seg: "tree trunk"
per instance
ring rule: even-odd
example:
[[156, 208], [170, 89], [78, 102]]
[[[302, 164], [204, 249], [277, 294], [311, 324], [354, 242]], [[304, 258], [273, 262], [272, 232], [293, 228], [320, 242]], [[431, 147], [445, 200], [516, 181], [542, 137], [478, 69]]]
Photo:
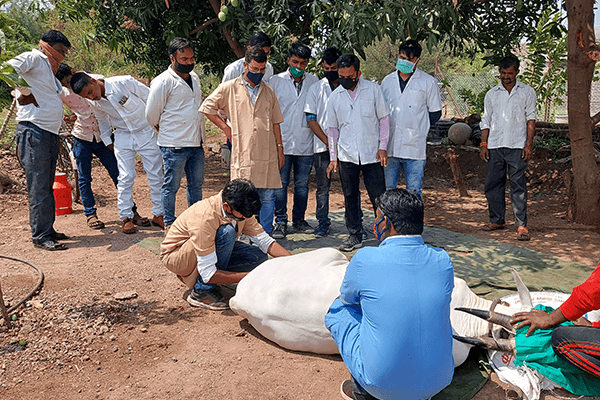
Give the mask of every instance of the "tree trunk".
[[594, 0], [566, 0], [568, 23], [568, 55], [567, 59], [568, 79], [568, 118], [569, 122], [575, 195], [576, 200], [575, 221], [579, 223], [600, 226], [600, 170], [595, 159], [592, 137], [592, 127], [590, 115], [590, 103], [589, 98], [595, 62], [591, 60], [586, 53], [594, 44], [595, 40], [593, 29], [594, 16], [593, 12]]

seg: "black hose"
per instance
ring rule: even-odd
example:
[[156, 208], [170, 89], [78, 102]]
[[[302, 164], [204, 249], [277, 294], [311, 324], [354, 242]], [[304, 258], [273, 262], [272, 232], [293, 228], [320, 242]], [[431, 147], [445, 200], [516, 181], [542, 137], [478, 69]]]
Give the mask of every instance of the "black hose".
[[40, 288], [42, 284], [44, 279], [44, 275], [40, 268], [30, 262], [20, 259], [8, 256], [0, 255], [0, 258], [3, 258], [27, 264], [34, 268], [38, 273], [38, 279], [37, 283], [34, 288], [27, 295], [14, 305], [6, 311], [9, 313], [16, 309], [26, 301]]

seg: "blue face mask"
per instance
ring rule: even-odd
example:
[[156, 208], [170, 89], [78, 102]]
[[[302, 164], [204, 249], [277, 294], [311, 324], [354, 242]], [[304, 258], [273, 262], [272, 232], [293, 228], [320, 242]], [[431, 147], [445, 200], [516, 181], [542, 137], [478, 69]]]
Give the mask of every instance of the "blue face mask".
[[413, 63], [407, 60], [403, 59], [398, 59], [398, 61], [396, 65], [396, 68], [402, 73], [408, 74], [413, 72], [414, 71], [415, 63]]
[[261, 81], [264, 75], [264, 73], [256, 73], [249, 71], [247, 73], [247, 77], [250, 81], [256, 85], [258, 85]]
[[[376, 221], [374, 225], [374, 233], [379, 243], [383, 242], [381, 237], [386, 230], [388, 230], [388, 226], [381, 231], [379, 231], [378, 227], [381, 222], [388, 217], [383, 216], [380, 220]], [[389, 218], [388, 220], [388, 224], [389, 226]]]

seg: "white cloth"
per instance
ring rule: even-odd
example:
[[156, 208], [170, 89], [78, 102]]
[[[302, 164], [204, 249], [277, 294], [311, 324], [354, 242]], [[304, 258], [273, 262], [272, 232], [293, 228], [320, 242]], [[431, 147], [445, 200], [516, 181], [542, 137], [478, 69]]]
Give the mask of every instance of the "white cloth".
[[119, 147], [133, 149], [134, 137], [137, 145], [142, 147], [156, 136], [154, 129], [149, 125], [145, 115], [145, 109], [148, 96], [149, 88], [128, 75], [124, 76], [117, 76], [104, 79], [105, 85], [105, 96], [97, 101], [91, 101], [99, 124], [102, 140], [105, 145], [109, 145], [113, 143], [110, 137], [114, 129], [115, 145]]
[[[53, 133], [58, 134], [62, 123], [63, 115], [63, 103], [59, 96], [62, 90], [62, 86], [60, 82], [54, 75], [47, 57], [44, 53], [34, 48], [32, 51], [23, 53], [12, 59], [7, 61], [15, 70], [30, 86], [29, 90], [34, 96], [39, 106], [38, 108], [33, 104], [23, 105], [25, 106], [18, 105], [16, 120], [20, 122], [28, 121], [40, 128]], [[17, 99], [22, 94], [27, 94], [27, 91], [20, 92], [18, 89], [15, 94]]]
[[521, 82], [517, 81], [510, 93], [500, 84], [492, 88], [486, 93], [484, 101], [484, 113], [480, 125], [480, 129], [489, 129], [488, 145], [488, 149], [504, 148], [521, 149], [525, 146], [527, 134], [527, 121], [536, 119], [536, 93], [533, 88]]
[[145, 115], [150, 126], [154, 127], [158, 126], [158, 145], [165, 147], [199, 147], [205, 139], [205, 122], [203, 114], [199, 112], [202, 101], [201, 84], [198, 76], [194, 71], [190, 72], [190, 77], [192, 81], [193, 90], [169, 65], [168, 69], [152, 80], [145, 110]]
[[[225, 69], [224, 74], [222, 79], [222, 83], [236, 78], [242, 75], [245, 71], [243, 64], [245, 60], [243, 57], [229, 64]], [[273, 66], [267, 61], [265, 74], [262, 80], [267, 83], [274, 74]]]
[[390, 136], [387, 148], [388, 157], [393, 157], [417, 160], [426, 160], [426, 141], [430, 126], [429, 113], [442, 110], [442, 106], [440, 94], [436, 79], [422, 71], [417, 69], [409, 79], [403, 93], [400, 88], [398, 72], [394, 71], [383, 79], [381, 85], [383, 95], [390, 112]]
[[131, 147], [120, 147], [116, 136], [114, 151], [119, 172], [117, 188], [118, 194], [117, 204], [119, 212], [119, 216], [122, 221], [125, 218], [131, 218], [135, 215], [132, 210], [133, 202], [132, 191], [136, 175], [135, 164], [136, 153], [140, 155], [147, 177], [150, 190], [150, 195], [153, 206], [152, 211], [153, 216], [158, 216], [163, 215], [163, 211], [161, 199], [161, 190], [164, 178], [161, 152], [156, 142], [156, 136], [152, 136], [150, 140], [142, 144], [138, 143], [135, 136], [131, 139]]
[[376, 158], [379, 147], [380, 133], [379, 120], [387, 116], [389, 112], [380, 87], [377, 83], [361, 78], [356, 89], [357, 93], [353, 100], [347, 90], [340, 85], [330, 96], [327, 110], [328, 118], [328, 128], [333, 128], [339, 130], [339, 137], [337, 143], [337, 160], [359, 164], [368, 164], [377, 162]]
[[287, 70], [279, 74], [275, 75], [270, 79], [269, 84], [276, 94], [284, 120], [280, 125], [285, 155], [291, 155], [308, 156], [314, 154], [314, 135], [312, 131], [308, 126], [304, 112], [304, 108], [308, 92], [311, 86], [319, 81], [315, 75], [308, 73], [303, 74], [302, 86], [299, 95], [289, 70]]
[[[327, 104], [332, 91], [328, 78], [324, 78], [318, 82], [312, 85], [309, 90], [306, 98], [306, 102], [304, 108], [305, 113], [315, 114], [317, 117], [317, 122], [323, 131], [327, 132]], [[327, 146], [315, 134], [313, 138], [314, 144], [314, 154], [327, 151]]]

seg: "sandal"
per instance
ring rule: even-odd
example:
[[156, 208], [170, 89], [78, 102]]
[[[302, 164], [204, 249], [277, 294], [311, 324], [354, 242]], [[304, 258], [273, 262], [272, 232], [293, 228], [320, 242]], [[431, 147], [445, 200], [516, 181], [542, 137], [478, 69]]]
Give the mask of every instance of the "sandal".
[[501, 230], [505, 228], [505, 225], [503, 224], [490, 223], [492, 222], [483, 226], [482, 229], [484, 231], [490, 231]]
[[93, 229], [102, 229], [106, 226], [105, 225], [102, 221], [100, 221], [95, 213], [93, 214], [88, 216], [87, 219], [87, 226]]
[[68, 248], [63, 244], [57, 242], [52, 239], [47, 239], [41, 242], [34, 242], [34, 247], [50, 251], [65, 250]]
[[527, 228], [523, 226], [519, 226], [517, 229], [517, 240], [520, 241], [528, 241], [530, 240], [530, 236]]
[[63, 233], [56, 232], [53, 234], [51, 234], [51, 238], [56, 241], [61, 240], [69, 240], [70, 238], [70, 237]]
[[122, 232], [126, 234], [132, 234], [136, 232], [136, 228], [133, 222], [133, 219], [129, 218], [125, 218], [122, 222]]
[[153, 216], [151, 223], [153, 226], [157, 226], [162, 229], [164, 230], [165, 228], [164, 220], [162, 215], [158, 216]]
[[145, 217], [142, 217], [139, 213], [135, 212], [133, 218], [131, 218], [131, 221], [136, 225], [146, 227], [150, 226], [151, 224], [149, 219]]

